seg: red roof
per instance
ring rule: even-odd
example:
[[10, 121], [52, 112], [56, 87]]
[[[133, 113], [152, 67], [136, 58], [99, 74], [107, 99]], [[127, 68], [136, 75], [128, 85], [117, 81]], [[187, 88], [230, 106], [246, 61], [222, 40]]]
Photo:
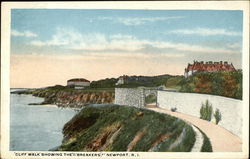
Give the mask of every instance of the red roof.
[[188, 71], [193, 71], [191, 70], [196, 71], [207, 72], [224, 71], [235, 71], [235, 69], [233, 65], [231, 64], [233, 63], [229, 64], [226, 62], [222, 63], [222, 61], [220, 62], [214, 62], [210, 61], [210, 62], [203, 63], [203, 61], [200, 62], [194, 61], [194, 64], [188, 64], [187, 68], [185, 69], [186, 73]]
[[83, 78], [73, 78], [75, 79], [71, 79], [66, 82], [91, 82]]

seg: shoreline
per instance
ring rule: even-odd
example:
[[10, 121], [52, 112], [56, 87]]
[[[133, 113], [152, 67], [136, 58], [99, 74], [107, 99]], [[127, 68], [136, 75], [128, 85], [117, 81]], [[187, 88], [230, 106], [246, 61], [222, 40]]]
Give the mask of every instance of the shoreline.
[[57, 105], [55, 106], [66, 108], [66, 107], [73, 108], [80, 108], [84, 107], [89, 104], [112, 104], [114, 103], [115, 93], [113, 92], [102, 90], [94, 90], [93, 88], [92, 92], [87, 90], [77, 90], [65, 88], [64, 87], [59, 89], [55, 87], [48, 87], [50, 88], [36, 89], [28, 89], [11, 91], [10, 93], [13, 94], [23, 95], [24, 94], [29, 94], [35, 97], [43, 98], [45, 100], [39, 103], [29, 103], [29, 105]]

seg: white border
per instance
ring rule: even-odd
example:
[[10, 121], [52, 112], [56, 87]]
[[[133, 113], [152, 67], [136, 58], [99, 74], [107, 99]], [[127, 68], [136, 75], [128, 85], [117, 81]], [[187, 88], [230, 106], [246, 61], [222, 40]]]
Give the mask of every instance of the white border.
[[[101, 1], [103, 2], [3, 2], [2, 7], [1, 45], [1, 116], [1, 158], [42, 158], [40, 157], [14, 157], [14, 152], [9, 150], [9, 89], [9, 76], [10, 64], [9, 60], [10, 50], [10, 10], [16, 8], [21, 8], [26, 9], [30, 8], [49, 9], [139, 9], [176, 10], [243, 10], [243, 57], [242, 55], [243, 63], [243, 112], [243, 151], [241, 152], [198, 153], [174, 153], [152, 152], [139, 152], [141, 157], [135, 157], [138, 158], [171, 158], [247, 158], [249, 149], [249, 109], [249, 71], [249, 21], [249, 1], [176, 1], [169, 1], [165, 2], [161, 1], [151, 1], [117, 2], [118, 1], [111, 2], [107, 2]], [[74, 158], [81, 158], [79, 157], [71, 157]], [[55, 158], [61, 158], [60, 156]], [[118, 157], [112, 157], [113, 159]]]

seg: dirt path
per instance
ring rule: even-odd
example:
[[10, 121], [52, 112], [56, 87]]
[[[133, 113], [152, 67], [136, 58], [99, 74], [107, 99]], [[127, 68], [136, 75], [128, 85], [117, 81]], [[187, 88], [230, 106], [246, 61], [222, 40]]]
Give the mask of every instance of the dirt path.
[[165, 113], [182, 119], [187, 121], [191, 123], [201, 129], [208, 137], [209, 138], [212, 145], [213, 152], [238, 152], [242, 151], [242, 142], [240, 138], [222, 127], [210, 122], [203, 120], [200, 119], [196, 117], [180, 113], [176, 112], [172, 112], [172, 111], [156, 107], [151, 107], [147, 109], [150, 109], [159, 112]]

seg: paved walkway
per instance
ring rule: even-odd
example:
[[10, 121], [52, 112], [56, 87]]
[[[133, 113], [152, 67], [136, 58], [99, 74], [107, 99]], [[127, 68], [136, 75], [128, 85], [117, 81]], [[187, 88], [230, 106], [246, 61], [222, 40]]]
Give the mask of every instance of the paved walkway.
[[172, 111], [156, 107], [151, 107], [147, 108], [158, 112], [160, 112], [165, 113], [182, 119], [187, 121], [201, 129], [208, 137], [209, 138], [212, 145], [213, 152], [241, 152], [242, 150], [242, 142], [240, 138], [222, 127], [215, 124], [198, 118], [193, 116], [184, 114], [177, 112], [172, 112]]

